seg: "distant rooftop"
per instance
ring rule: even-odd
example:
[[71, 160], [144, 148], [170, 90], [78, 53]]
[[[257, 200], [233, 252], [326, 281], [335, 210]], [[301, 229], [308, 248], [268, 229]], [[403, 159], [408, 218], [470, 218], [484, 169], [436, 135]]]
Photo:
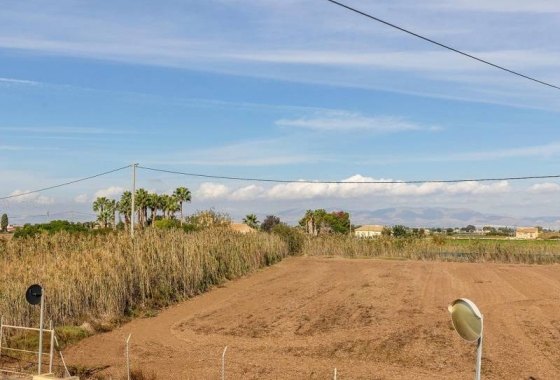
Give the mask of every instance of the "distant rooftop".
[[367, 231], [378, 232], [382, 232], [385, 227], [381, 225], [364, 225], [354, 230], [357, 231]]

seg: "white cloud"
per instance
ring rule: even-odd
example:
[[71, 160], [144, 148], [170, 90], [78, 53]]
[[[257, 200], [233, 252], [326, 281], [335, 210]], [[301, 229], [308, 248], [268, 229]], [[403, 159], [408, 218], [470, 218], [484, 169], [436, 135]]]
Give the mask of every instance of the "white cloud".
[[286, 184], [277, 185], [267, 191], [266, 197], [272, 199], [299, 199], [328, 198], [356, 198], [370, 196], [374, 195], [379, 196], [411, 196], [416, 197], [436, 194], [455, 195], [480, 194], [496, 194], [506, 192], [510, 190], [509, 184], [505, 181], [487, 185], [477, 182], [449, 183], [428, 183], [416, 184], [394, 183], [363, 183], [366, 182], [393, 182], [392, 180], [378, 179], [356, 175], [343, 181], [352, 182], [363, 182], [361, 183], [335, 184], [311, 183], [303, 183], [299, 182]]
[[541, 184], [536, 184], [527, 189], [528, 192], [533, 193], [539, 194], [540, 193], [549, 193], [560, 192], [560, 185], [553, 183], [543, 183]]
[[266, 190], [262, 187], [254, 185], [250, 185], [236, 190], [231, 193], [230, 198], [233, 200], [251, 200], [261, 196], [264, 192]]
[[[204, 183], [194, 194], [203, 199], [224, 199], [236, 201], [256, 199], [271, 200], [298, 200], [331, 198], [336, 199], [356, 199], [373, 196], [394, 197], [420, 197], [432, 195], [445, 195], [450, 196], [502, 194], [512, 191], [508, 181], [501, 181], [490, 184], [472, 181], [457, 183], [433, 183], [429, 182], [418, 184], [410, 184], [395, 182], [390, 179], [377, 179], [356, 175], [342, 181], [348, 183], [321, 183], [297, 182], [275, 185], [269, 188], [252, 185], [236, 189], [231, 189], [225, 185], [214, 183]], [[367, 183], [369, 182], [394, 182], [392, 183]]]
[[363, 130], [384, 133], [419, 130], [428, 130], [432, 131], [442, 129], [433, 125], [428, 127], [406, 121], [402, 118], [396, 117], [370, 117], [364, 116], [358, 113], [352, 113], [341, 111], [327, 111], [325, 112], [320, 112], [313, 116], [296, 119], [281, 119], [275, 122], [277, 125], [304, 128], [321, 131], [336, 131]]
[[74, 199], [76, 203], [88, 203], [90, 200], [87, 194], [81, 194], [77, 196]]
[[43, 196], [38, 193], [31, 193], [30, 194], [31, 190], [24, 190], [26, 191], [19, 190], [15, 190], [9, 195], [14, 197], [8, 200], [15, 203], [23, 203], [27, 202], [34, 203], [40, 205], [50, 205], [55, 203], [55, 199], [50, 197]]
[[103, 197], [111, 198], [116, 199], [114, 198], [119, 198], [126, 189], [123, 188], [118, 186], [112, 186], [105, 189], [98, 190], [94, 195], [94, 198]]
[[205, 199], [217, 199], [224, 198], [230, 193], [230, 189], [226, 186], [221, 184], [211, 183], [204, 183], [200, 185], [197, 191], [193, 192], [196, 198]]

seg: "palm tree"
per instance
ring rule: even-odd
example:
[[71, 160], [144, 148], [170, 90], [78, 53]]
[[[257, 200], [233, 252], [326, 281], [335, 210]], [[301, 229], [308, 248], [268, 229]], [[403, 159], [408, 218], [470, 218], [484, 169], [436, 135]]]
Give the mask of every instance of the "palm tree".
[[117, 202], [115, 199], [111, 199], [110, 201], [109, 199], [107, 206], [107, 210], [108, 214], [112, 216], [112, 225], [113, 229], [116, 229], [116, 218], [117, 206]]
[[161, 196], [156, 193], [150, 193], [148, 199], [148, 208], [150, 208], [151, 212], [151, 225], [155, 225], [154, 224], [157, 214], [157, 210], [162, 209], [162, 203]]
[[100, 223], [102, 228], [105, 228], [107, 224], [108, 219], [108, 215], [106, 211], [109, 206], [110, 201], [105, 197], [98, 197], [93, 203], [93, 211], [98, 213], [98, 217], [97, 218]]
[[171, 219], [173, 213], [179, 211], [179, 205], [177, 200], [175, 197], [165, 194], [164, 194], [160, 196], [161, 202], [161, 209], [162, 209], [164, 213], [164, 217], [167, 219]]
[[124, 215], [126, 229], [128, 230], [131, 220], [131, 211], [132, 195], [130, 191], [126, 191], [121, 195], [121, 199], [118, 203], [118, 210], [120, 215]]
[[182, 226], [183, 224], [183, 202], [191, 202], [191, 193], [189, 189], [185, 187], [179, 187], [174, 191], [173, 195], [177, 200], [179, 202], [180, 208], [180, 220]]
[[257, 230], [259, 229], [259, 222], [256, 215], [254, 214], [248, 214], [242, 221], [250, 227]]
[[149, 193], [145, 189], [141, 188], [136, 191], [135, 198], [135, 207], [138, 211], [138, 223], [143, 227], [145, 227], [147, 219], [147, 211], [149, 199]]

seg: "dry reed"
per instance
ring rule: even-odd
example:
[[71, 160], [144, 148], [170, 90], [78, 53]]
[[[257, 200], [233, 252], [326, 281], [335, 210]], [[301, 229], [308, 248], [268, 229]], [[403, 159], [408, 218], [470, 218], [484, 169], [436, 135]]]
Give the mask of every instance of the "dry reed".
[[287, 244], [275, 235], [261, 233], [242, 235], [226, 229], [214, 229], [188, 234], [180, 230], [163, 230], [148, 229], [137, 234], [133, 242], [125, 232], [98, 236], [61, 233], [25, 239], [14, 239], [0, 244], [0, 313], [9, 323], [23, 325], [37, 324], [39, 308], [28, 306], [24, 297], [26, 289], [30, 284], [39, 283], [44, 287], [46, 298], [46, 318], [54, 321], [55, 325], [79, 325], [85, 322], [101, 325], [117, 321], [125, 315], [134, 315], [140, 310], [163, 307], [199, 294], [228, 279], [234, 279], [280, 260], [289, 254]]

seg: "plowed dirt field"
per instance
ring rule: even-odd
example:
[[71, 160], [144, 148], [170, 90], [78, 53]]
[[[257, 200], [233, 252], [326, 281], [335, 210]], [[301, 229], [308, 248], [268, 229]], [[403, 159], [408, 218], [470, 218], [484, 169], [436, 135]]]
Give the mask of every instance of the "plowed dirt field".
[[226, 379], [332, 379], [336, 367], [339, 379], [468, 379], [474, 377], [475, 345], [462, 341], [452, 328], [447, 306], [454, 298], [467, 297], [477, 304], [485, 316], [485, 339], [483, 357], [483, 379], [560, 379], [560, 265], [543, 266], [313, 258], [290, 258], [242, 280], [230, 282], [205, 294], [161, 312], [157, 317], [136, 320], [114, 331], [86, 339], [66, 352], [67, 362], [76, 365], [109, 365], [111, 371], [124, 366], [124, 340], [131, 332], [131, 360], [134, 365], [156, 373], [159, 379], [221, 379], [221, 352], [226, 345]]

